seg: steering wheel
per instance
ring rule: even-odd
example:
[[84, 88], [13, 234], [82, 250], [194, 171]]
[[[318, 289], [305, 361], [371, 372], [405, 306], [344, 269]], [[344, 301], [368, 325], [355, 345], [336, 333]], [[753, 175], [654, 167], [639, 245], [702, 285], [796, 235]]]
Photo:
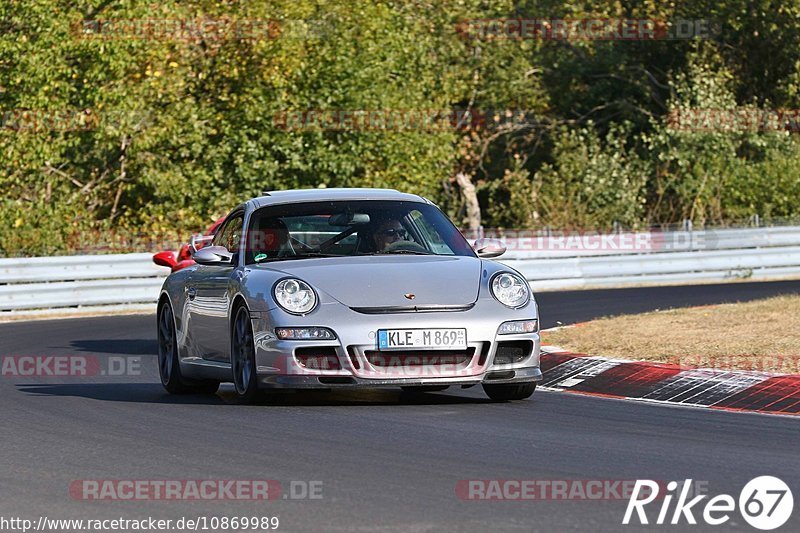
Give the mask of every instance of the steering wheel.
[[290, 241], [292, 245], [296, 245], [302, 248], [302, 250], [309, 251], [314, 251], [315, 249], [307, 244], [293, 237], [290, 237]]
[[404, 240], [400, 240], [387, 245], [385, 249], [380, 253], [389, 253], [399, 251], [408, 251], [415, 252], [428, 253], [428, 250], [418, 243], [412, 241]]

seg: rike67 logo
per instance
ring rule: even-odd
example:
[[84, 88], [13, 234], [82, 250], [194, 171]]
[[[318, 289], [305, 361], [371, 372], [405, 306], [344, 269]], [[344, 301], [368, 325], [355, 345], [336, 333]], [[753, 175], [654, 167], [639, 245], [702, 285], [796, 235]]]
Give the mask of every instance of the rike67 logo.
[[[661, 504], [655, 524], [662, 525], [668, 523], [673, 525], [682, 523], [697, 524], [695, 513], [701, 516], [705, 523], [713, 526], [722, 525], [731, 520], [731, 515], [736, 509], [737, 503], [733, 496], [725, 494], [715, 496], [700, 505], [707, 495], [701, 495], [690, 498], [692, 479], [686, 479], [681, 487], [675, 480], [666, 484], [666, 494], [660, 494], [659, 490], [663, 485], [651, 480], [637, 480], [628, 504], [622, 523], [626, 525], [637, 522], [643, 525], [651, 523], [645, 510], [647, 505], [659, 499]], [[788, 485], [778, 478], [770, 476], [760, 476], [748, 482], [744, 487], [738, 497], [738, 510], [746, 522], [753, 527], [762, 530], [773, 530], [785, 524], [791, 516], [793, 509], [793, 495]], [[677, 498], [674, 508], [671, 503]]]

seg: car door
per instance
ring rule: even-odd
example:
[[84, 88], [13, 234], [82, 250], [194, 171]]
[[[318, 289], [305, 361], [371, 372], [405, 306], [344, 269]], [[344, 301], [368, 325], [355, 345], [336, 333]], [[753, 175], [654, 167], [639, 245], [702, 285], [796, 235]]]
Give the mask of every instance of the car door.
[[231, 264], [221, 265], [198, 265], [190, 275], [187, 294], [193, 344], [196, 351], [195, 356], [209, 361], [230, 362], [230, 352], [229, 312], [233, 290], [239, 272], [238, 259], [242, 233], [244, 213], [232, 213], [214, 237], [212, 244], [226, 247], [234, 255]]

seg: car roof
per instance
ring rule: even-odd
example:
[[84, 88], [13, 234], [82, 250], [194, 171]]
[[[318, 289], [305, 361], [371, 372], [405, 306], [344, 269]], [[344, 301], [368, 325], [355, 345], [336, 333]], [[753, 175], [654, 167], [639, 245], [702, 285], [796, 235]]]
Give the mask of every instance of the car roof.
[[426, 203], [431, 203], [421, 196], [401, 192], [392, 189], [370, 188], [315, 188], [311, 189], [296, 189], [265, 192], [263, 196], [257, 197], [252, 200], [256, 208], [268, 205], [285, 203], [342, 200], [384, 200], [407, 201]]

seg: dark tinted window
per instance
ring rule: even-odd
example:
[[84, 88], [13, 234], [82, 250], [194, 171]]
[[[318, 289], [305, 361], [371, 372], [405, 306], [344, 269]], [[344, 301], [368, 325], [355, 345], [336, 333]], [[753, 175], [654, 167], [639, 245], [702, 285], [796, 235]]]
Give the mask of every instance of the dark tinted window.
[[474, 256], [473, 251], [459, 231], [438, 208], [425, 203], [389, 201], [366, 201], [365, 200], [300, 203], [264, 207], [253, 214], [248, 231], [246, 263], [258, 263], [271, 260], [327, 256], [346, 256], [376, 254], [401, 254]]

